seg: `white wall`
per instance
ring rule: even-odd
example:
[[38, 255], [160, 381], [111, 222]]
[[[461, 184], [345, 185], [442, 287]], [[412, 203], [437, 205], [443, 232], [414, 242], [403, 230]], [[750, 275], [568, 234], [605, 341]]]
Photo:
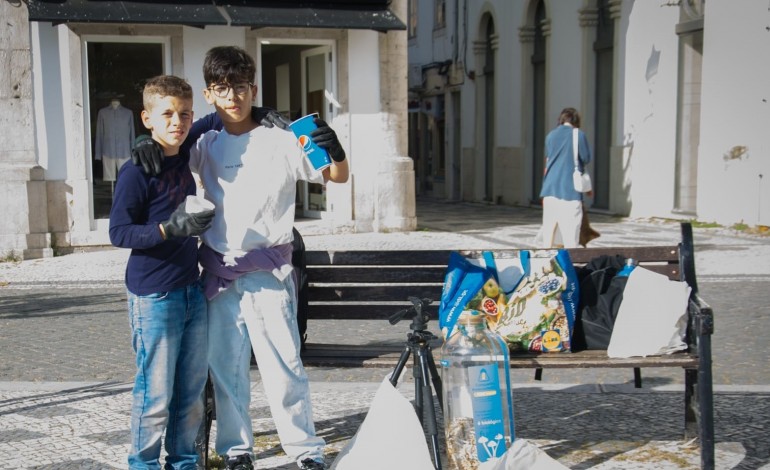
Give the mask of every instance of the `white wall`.
[[378, 33], [373, 31], [351, 30], [349, 34], [349, 43], [348, 48], [350, 70], [349, 74], [350, 88], [349, 92], [350, 100], [349, 110], [352, 115], [380, 113], [380, 58], [371, 52], [378, 50]]
[[[702, 102], [698, 178], [698, 218], [704, 220], [715, 220], [728, 224], [742, 222], [751, 225], [770, 225], [770, 107], [770, 34], [766, 29], [770, 23], [770, 12], [766, 1], [743, 1], [738, 9], [732, 1], [716, 0], [707, 2], [705, 18]], [[736, 147], [745, 147], [745, 154]]]
[[570, 7], [566, 7], [567, 3], [559, 3], [555, 5], [552, 1], [546, 15], [551, 19], [550, 30], [550, 36], [546, 37], [547, 47], [546, 80], [548, 89], [546, 95], [546, 130], [556, 127], [558, 117], [562, 109], [566, 107], [575, 107], [581, 113], [584, 107], [581, 101], [582, 41], [582, 31], [579, 25], [578, 2], [570, 3]]
[[623, 102], [623, 114], [619, 114], [622, 141], [615, 143], [626, 147], [625, 175], [630, 186], [631, 206], [630, 216], [670, 216], [674, 201], [674, 184], [676, 136], [678, 39], [675, 33], [679, 13], [676, 7], [663, 7], [653, 2], [634, 2], [630, 15], [629, 26], [625, 36], [626, 49], [622, 52], [617, 66], [622, 70], [624, 94], [617, 96], [617, 101]]
[[[196, 120], [214, 111], [213, 107], [209, 106], [204, 99], [203, 92], [207, 84], [204, 83], [202, 68], [206, 52], [213, 47], [220, 46], [236, 46], [245, 48], [245, 38], [246, 28], [219, 26], [208, 26], [203, 29], [190, 27], [183, 27], [184, 46], [183, 51], [184, 71], [174, 71], [173, 73], [186, 79], [191, 85], [194, 91], [194, 113]], [[255, 51], [247, 50], [254, 58]]]
[[521, 77], [519, 70], [514, 68], [514, 64], [519, 64], [521, 49], [518, 34], [518, 23], [516, 15], [520, 15], [521, 5], [516, 2], [504, 1], [497, 1], [492, 10], [495, 20], [495, 30], [499, 38], [499, 46], [496, 52], [495, 74], [497, 103], [495, 112], [497, 121], [496, 146], [511, 147], [520, 145], [520, 136], [521, 128], [518, 124], [520, 120], [518, 111], [521, 107], [520, 99]]
[[34, 93], [34, 106], [37, 154], [38, 164], [46, 170], [46, 180], [63, 180], [67, 178], [66, 151], [63, 121], [64, 121], [62, 80], [61, 75], [62, 59], [66, 65], [69, 60], [68, 55], [61, 59], [60, 54], [57, 29], [65, 26], [54, 27], [49, 23], [30, 22], [31, 43], [33, 52], [32, 57], [32, 69]]
[[[366, 231], [371, 230], [375, 217], [375, 195], [373, 190], [377, 185], [376, 179], [379, 161], [396, 152], [395, 142], [384, 141], [382, 128], [385, 118], [381, 112], [380, 93], [380, 58], [371, 52], [378, 49], [378, 32], [352, 30], [348, 32], [349, 96], [348, 114], [350, 143], [349, 150], [355, 212], [359, 230]], [[345, 120], [345, 115], [339, 115], [337, 120]]]

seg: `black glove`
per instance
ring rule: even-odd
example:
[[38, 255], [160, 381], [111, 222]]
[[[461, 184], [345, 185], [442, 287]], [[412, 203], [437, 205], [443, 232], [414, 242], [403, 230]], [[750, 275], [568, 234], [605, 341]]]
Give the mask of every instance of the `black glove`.
[[290, 130], [290, 126], [291, 122], [274, 109], [266, 107], [251, 107], [251, 113], [252, 119], [267, 128], [277, 127], [283, 130]]
[[156, 142], [148, 135], [144, 134], [136, 138], [131, 153], [131, 157], [133, 164], [137, 166], [141, 165], [146, 173], [151, 176], [157, 176], [161, 173], [161, 168], [164, 157], [164, 152], [160, 145]]
[[173, 237], [180, 237], [197, 236], [203, 233], [211, 226], [214, 215], [214, 210], [206, 210], [192, 214], [186, 212], [185, 207], [185, 202], [182, 202], [172, 213], [167, 221], [161, 223], [167, 239]]
[[345, 160], [346, 155], [338, 139], [334, 130], [323, 120], [319, 118], [315, 118], [314, 121], [318, 128], [311, 132], [312, 140], [319, 146], [325, 149], [329, 154], [332, 160], [336, 162], [341, 162]]

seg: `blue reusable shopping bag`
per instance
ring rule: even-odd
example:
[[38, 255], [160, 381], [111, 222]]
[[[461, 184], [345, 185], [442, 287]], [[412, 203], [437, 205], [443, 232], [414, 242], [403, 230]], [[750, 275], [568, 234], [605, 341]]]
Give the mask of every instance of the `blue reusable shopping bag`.
[[468, 303], [482, 288], [489, 279], [494, 279], [493, 269], [476, 265], [457, 252], [452, 252], [449, 261], [445, 276], [439, 309], [439, 325], [446, 340], [451, 335], [458, 319]]

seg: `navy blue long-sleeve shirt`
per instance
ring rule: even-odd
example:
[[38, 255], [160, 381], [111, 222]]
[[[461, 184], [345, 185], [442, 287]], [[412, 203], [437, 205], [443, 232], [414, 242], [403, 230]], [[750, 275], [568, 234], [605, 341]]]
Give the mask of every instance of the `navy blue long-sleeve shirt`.
[[197, 280], [199, 273], [197, 258], [197, 237], [173, 237], [163, 241], [158, 225], [168, 219], [173, 211], [185, 200], [186, 196], [196, 194], [196, 187], [189, 168], [189, 150], [201, 134], [211, 129], [221, 128], [222, 124], [215, 112], [195, 122], [187, 138], [181, 148], [178, 156], [164, 158], [160, 175], [153, 177], [146, 174], [141, 165], [135, 165], [129, 162], [122, 166], [118, 174], [110, 217], [109, 235], [113, 246], [132, 249], [126, 268], [125, 280], [128, 290], [137, 295], [145, 295], [168, 291], [188, 285]]
[[110, 218], [109, 236], [113, 245], [131, 250], [126, 269], [125, 280], [128, 290], [137, 295], [145, 295], [173, 290], [194, 283], [199, 275], [197, 260], [197, 239], [193, 237], [172, 237], [164, 241], [158, 225], [169, 219], [170, 215], [188, 196], [196, 193], [196, 186], [189, 168], [189, 157], [164, 157], [161, 173], [156, 177], [148, 176], [141, 167], [128, 163], [122, 166], [118, 175]]

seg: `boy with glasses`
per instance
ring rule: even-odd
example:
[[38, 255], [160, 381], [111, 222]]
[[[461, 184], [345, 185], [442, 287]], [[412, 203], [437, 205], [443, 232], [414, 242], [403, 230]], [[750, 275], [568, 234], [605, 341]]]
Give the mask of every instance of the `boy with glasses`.
[[284, 451], [296, 459], [300, 469], [319, 470], [326, 468], [323, 461], [324, 440], [315, 434], [307, 375], [300, 360], [300, 340], [296, 325], [297, 287], [291, 260], [296, 183], [301, 180], [319, 183], [347, 181], [349, 171], [345, 154], [333, 130], [323, 120], [317, 119], [318, 128], [313, 135], [314, 141], [328, 150], [333, 162], [324, 170], [315, 170], [291, 133], [263, 126], [252, 117], [251, 106], [257, 91], [254, 81], [257, 65], [242, 48], [226, 46], [210, 49], [204, 59], [205, 98], [215, 109], [224, 126], [224, 130], [206, 132], [191, 150], [190, 168], [199, 178], [207, 198], [215, 205], [216, 214], [211, 228], [202, 238], [199, 260], [204, 269], [203, 281], [209, 307], [209, 367], [215, 393], [217, 420], [216, 451], [227, 456], [228, 469], [252, 470], [253, 436], [249, 410], [250, 396], [250, 356], [253, 348], [270, 408]]
[[144, 109], [141, 113], [143, 123], [152, 133], [152, 139], [165, 155], [157, 175], [148, 174], [139, 166], [124, 164], [119, 171], [110, 219], [109, 237], [115, 246], [131, 249], [125, 276], [130, 321], [137, 368], [131, 413], [131, 445], [128, 459], [129, 469], [159, 469], [161, 439], [165, 428], [166, 468], [194, 470], [198, 461], [195, 440], [203, 415], [202, 395], [206, 381], [207, 319], [206, 301], [198, 281], [197, 237], [210, 226], [214, 213], [210, 210], [191, 214], [186, 211], [186, 196], [196, 194], [196, 186], [188, 164], [189, 157], [180, 156], [179, 149], [188, 134], [192, 121], [192, 88], [183, 79], [172, 76], [160, 76], [148, 80], [143, 91]]

